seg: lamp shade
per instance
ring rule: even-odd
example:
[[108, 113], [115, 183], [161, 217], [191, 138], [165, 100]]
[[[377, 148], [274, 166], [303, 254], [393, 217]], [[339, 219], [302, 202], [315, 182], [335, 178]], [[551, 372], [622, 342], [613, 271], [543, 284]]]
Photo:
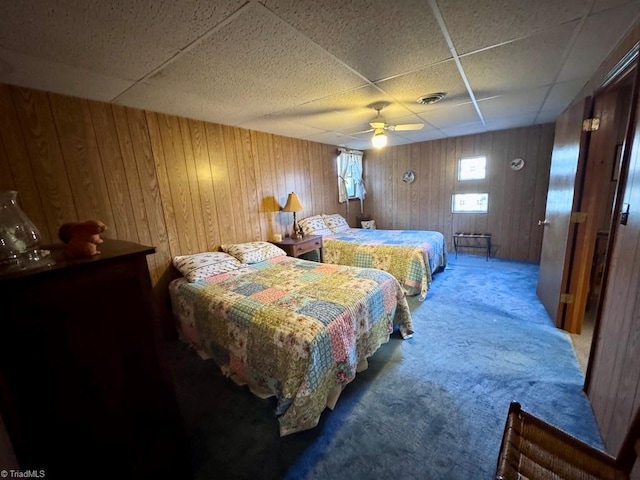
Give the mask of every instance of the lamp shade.
[[387, 143], [387, 137], [383, 129], [376, 129], [373, 136], [372, 141], [372, 145], [376, 148], [380, 148], [384, 147]]
[[293, 192], [288, 195], [287, 201], [282, 211], [287, 212], [299, 212], [305, 209], [304, 208], [299, 199], [296, 193]]

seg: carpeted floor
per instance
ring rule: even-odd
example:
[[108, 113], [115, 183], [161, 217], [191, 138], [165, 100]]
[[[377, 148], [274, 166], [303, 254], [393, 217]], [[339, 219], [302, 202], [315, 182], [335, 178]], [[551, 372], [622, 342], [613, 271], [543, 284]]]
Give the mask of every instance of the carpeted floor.
[[426, 300], [422, 303], [410, 299], [416, 336], [404, 341], [397, 334], [370, 359], [369, 368], [345, 389], [334, 411], [326, 410], [317, 428], [285, 437], [279, 437], [273, 399], [261, 400], [221, 375], [214, 363], [202, 360], [181, 344], [171, 345], [168, 350], [188, 439], [195, 479], [439, 479], [492, 480], [509, 401], [518, 400], [526, 409], [599, 448], [603, 447], [588, 400], [582, 391], [583, 377], [568, 335], [554, 327], [535, 295], [538, 265], [492, 259], [487, 263], [482, 256], [461, 255], [456, 259], [451, 256], [448, 269], [436, 275]]

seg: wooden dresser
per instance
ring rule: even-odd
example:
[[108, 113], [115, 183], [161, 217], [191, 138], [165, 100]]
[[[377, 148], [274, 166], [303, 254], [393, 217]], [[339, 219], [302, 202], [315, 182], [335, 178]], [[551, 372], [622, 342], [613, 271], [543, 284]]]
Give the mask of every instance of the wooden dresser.
[[107, 239], [99, 248], [101, 254], [88, 259], [68, 261], [63, 258], [60, 246], [51, 248], [55, 266], [0, 275], [0, 412], [22, 470], [44, 469], [47, 479], [91, 478], [95, 479], [190, 478], [185, 443], [175, 395], [169, 373], [160, 361], [156, 317], [146, 257], [156, 249], [129, 242]]

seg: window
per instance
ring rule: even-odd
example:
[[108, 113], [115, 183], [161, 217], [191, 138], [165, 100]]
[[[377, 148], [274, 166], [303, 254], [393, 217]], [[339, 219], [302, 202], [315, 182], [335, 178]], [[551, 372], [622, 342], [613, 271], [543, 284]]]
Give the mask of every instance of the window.
[[339, 200], [340, 204], [350, 199], [360, 198], [362, 202], [366, 193], [362, 177], [363, 173], [362, 164], [362, 152], [352, 151], [341, 151], [337, 158], [338, 184]]
[[488, 213], [488, 201], [489, 193], [468, 193], [466, 194], [453, 194], [452, 199], [452, 213]]
[[458, 169], [458, 181], [477, 180], [486, 179], [486, 156], [477, 156], [475, 157], [459, 158]]

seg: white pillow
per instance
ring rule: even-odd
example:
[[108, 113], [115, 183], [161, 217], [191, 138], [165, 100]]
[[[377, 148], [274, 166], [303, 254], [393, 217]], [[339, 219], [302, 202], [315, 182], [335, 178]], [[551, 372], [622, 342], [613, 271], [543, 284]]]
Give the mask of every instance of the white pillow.
[[345, 218], [338, 214], [327, 215], [323, 214], [322, 216], [325, 224], [330, 228], [333, 233], [338, 233], [346, 230], [350, 228]]
[[246, 264], [252, 264], [267, 260], [267, 259], [279, 256], [286, 256], [286, 252], [280, 248], [268, 242], [261, 241], [236, 244], [227, 244], [221, 246], [222, 250], [232, 255], [239, 261]]
[[370, 229], [375, 230], [376, 228], [375, 220], [371, 220], [367, 221], [361, 221], [361, 225], [362, 229]]
[[313, 215], [315, 216], [308, 217], [298, 221], [298, 225], [302, 230], [304, 236], [315, 235], [330, 235], [333, 233], [329, 227], [325, 223], [321, 215]]
[[189, 282], [193, 282], [204, 279], [219, 274], [237, 270], [246, 266], [241, 263], [234, 257], [223, 252], [205, 252], [191, 255], [177, 256], [173, 258], [173, 264]]

